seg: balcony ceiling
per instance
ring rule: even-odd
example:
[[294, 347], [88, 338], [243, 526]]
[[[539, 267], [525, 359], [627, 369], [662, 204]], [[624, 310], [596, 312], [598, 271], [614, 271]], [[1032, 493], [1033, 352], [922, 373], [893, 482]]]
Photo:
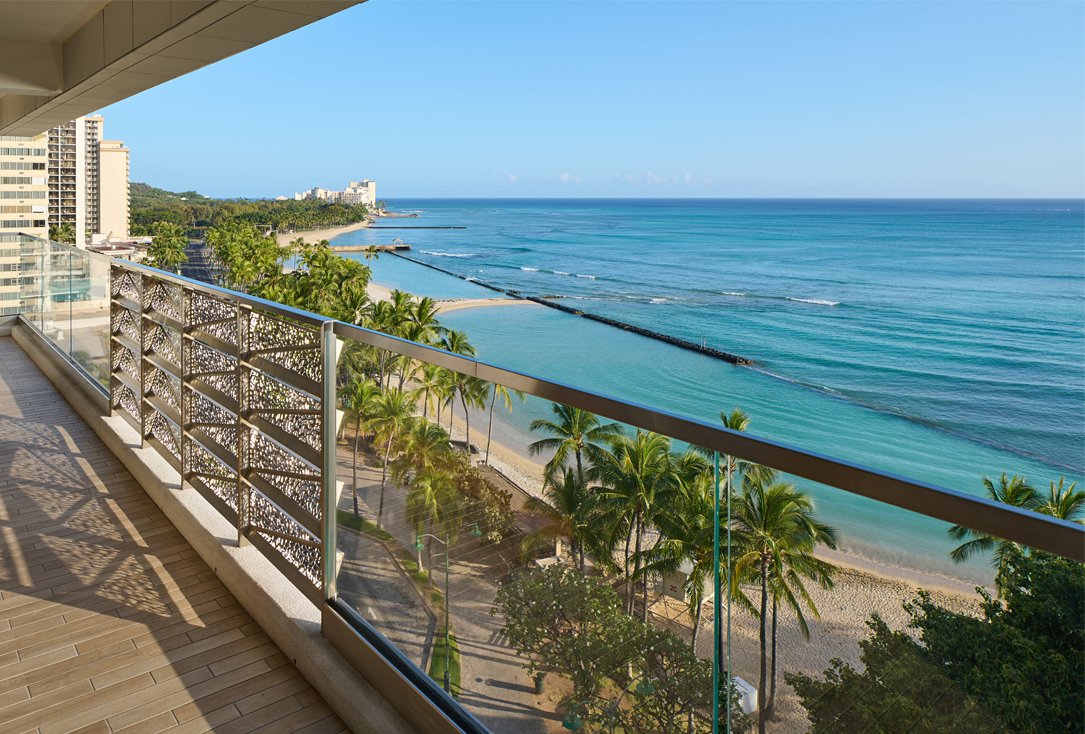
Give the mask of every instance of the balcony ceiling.
[[0, 134], [31, 136], [329, 16], [365, 0], [66, 0], [3, 0], [0, 4]]

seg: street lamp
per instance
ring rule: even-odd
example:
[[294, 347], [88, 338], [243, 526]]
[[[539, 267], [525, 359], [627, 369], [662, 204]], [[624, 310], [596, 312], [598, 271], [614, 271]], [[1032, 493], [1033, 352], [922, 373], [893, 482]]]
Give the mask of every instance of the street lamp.
[[[444, 605], [445, 609], [445, 628], [444, 635], [445, 651], [444, 690], [451, 695], [450, 680], [450, 645], [449, 614], [450, 609], [449, 586], [449, 551], [450, 541], [446, 532], [445, 540], [431, 534], [417, 534], [414, 550], [420, 553], [424, 548], [423, 538], [427, 537], [442, 543], [445, 547], [445, 557], [446, 563]], [[478, 538], [482, 533], [478, 528], [477, 523], [471, 523], [469, 534]]]
[[[613, 717], [617, 712], [624, 697], [631, 688], [635, 688], [640, 695], [647, 696], [653, 694], [656, 689], [649, 678], [647, 673], [642, 673], [638, 678], [636, 685], [627, 685], [617, 700], [605, 708], [596, 704], [599, 709], [611, 715], [611, 729], [613, 729], [614, 723]], [[571, 705], [567, 714], [562, 720], [563, 728], [574, 731], [579, 730], [586, 723], [576, 712], [576, 708], [583, 705], [589, 705], [595, 703], [589, 699]]]

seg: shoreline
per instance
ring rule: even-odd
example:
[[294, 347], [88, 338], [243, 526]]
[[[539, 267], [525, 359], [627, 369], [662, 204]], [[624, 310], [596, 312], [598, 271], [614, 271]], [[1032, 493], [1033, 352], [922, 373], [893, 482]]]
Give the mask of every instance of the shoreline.
[[[479, 298], [475, 299], [467, 298], [435, 299], [437, 313], [445, 313], [470, 308], [535, 305], [531, 302], [519, 299], [499, 298]], [[367, 293], [372, 301], [390, 301], [392, 290], [386, 287], [370, 282], [367, 287]]]
[[372, 223], [368, 220], [341, 227], [336, 227], [314, 230], [298, 233], [276, 233], [277, 242], [280, 247], [286, 246], [300, 237], [307, 244], [315, 244], [323, 240], [332, 240], [340, 235], [366, 228]]

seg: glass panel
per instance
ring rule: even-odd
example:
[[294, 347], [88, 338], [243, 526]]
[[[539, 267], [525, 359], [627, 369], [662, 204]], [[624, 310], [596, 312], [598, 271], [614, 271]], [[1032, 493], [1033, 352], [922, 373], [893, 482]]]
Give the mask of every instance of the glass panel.
[[42, 274], [45, 257], [44, 252], [47, 246], [47, 241], [38, 238], [23, 236], [20, 242], [18, 264], [20, 284], [19, 289], [19, 299], [13, 302], [20, 305], [21, 312], [27, 320], [40, 330], [42, 326]]
[[[347, 350], [356, 372], [341, 392], [348, 415], [339, 448], [339, 477], [345, 490], [339, 500], [338, 545], [344, 556], [338, 579], [338, 594], [492, 731], [546, 731], [547, 722], [631, 731], [712, 731], [713, 689], [712, 599], [714, 486], [711, 459], [657, 435], [634, 430], [530, 396], [522, 396], [462, 374], [354, 346]], [[688, 547], [672, 543], [659, 527], [687, 533]], [[663, 518], [664, 499], [683, 509]], [[696, 579], [685, 584], [693, 569], [686, 556], [697, 558]], [[681, 466], [689, 486], [684, 489], [673, 468]], [[700, 512], [685, 523], [687, 504]]]
[[[986, 536], [952, 530], [947, 523], [859, 498], [834, 488], [737, 462], [732, 497], [731, 563], [720, 561], [726, 576], [738, 582], [731, 599], [732, 623], [727, 653], [756, 718], [756, 701], [763, 702], [769, 731], [981, 731], [1068, 730], [1081, 726], [1080, 693], [1068, 680], [1069, 668], [1081, 670], [1082, 566], [994, 539], [986, 552]], [[856, 539], [854, 524], [876, 522], [884, 529], [880, 548]], [[1007, 562], [998, 576], [992, 564], [1002, 553]], [[974, 550], [973, 554], [954, 561], [955, 548]], [[992, 603], [1002, 589], [1003, 601]]]
[[42, 276], [43, 290], [42, 308], [43, 312], [42, 333], [65, 352], [69, 352], [70, 332], [70, 309], [71, 291], [70, 252], [66, 246], [55, 243], [48, 243], [43, 261], [44, 269]]
[[[340, 596], [492, 731], [543, 731], [557, 727], [625, 731], [713, 731], [713, 705], [719, 706], [718, 731], [754, 731], [761, 722], [769, 731], [897, 731], [999, 731], [1027, 728], [1041, 720], [1059, 730], [1081, 724], [1072, 681], [1081, 680], [1083, 579], [1080, 565], [1005, 545], [1004, 606], [983, 599], [997, 597], [996, 575], [983, 553], [957, 563], [950, 554], [971, 536], [951, 537], [946, 523], [723, 456], [530, 396], [504, 395], [474, 378], [348, 342], [340, 367], [347, 418], [339, 447], [339, 477], [345, 489], [339, 501]], [[1011, 652], [1009, 642], [1021, 630], [1049, 664]], [[1083, 502], [1066, 479], [1062, 497], [1079, 517]], [[1058, 506], [1058, 478], [1032, 504]], [[727, 426], [745, 431], [744, 415], [726, 413]], [[1049, 605], [1036, 601], [1036, 591], [1058, 595]], [[990, 493], [977, 475], [975, 493]], [[1014, 660], [1008, 673], [997, 660]]]
[[109, 262], [89, 255], [83, 251], [75, 250], [72, 254], [72, 275], [71, 330], [70, 348], [72, 358], [105, 388], [109, 388], [109, 334], [110, 330], [109, 311]]

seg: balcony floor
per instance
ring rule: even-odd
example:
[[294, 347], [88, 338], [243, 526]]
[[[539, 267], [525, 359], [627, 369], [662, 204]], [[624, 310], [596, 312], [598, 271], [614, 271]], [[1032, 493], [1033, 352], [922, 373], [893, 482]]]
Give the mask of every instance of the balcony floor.
[[121, 732], [346, 732], [341, 721], [250, 617], [122, 465], [74, 411], [12, 338], [0, 338], [0, 734], [79, 732], [89, 734]]

